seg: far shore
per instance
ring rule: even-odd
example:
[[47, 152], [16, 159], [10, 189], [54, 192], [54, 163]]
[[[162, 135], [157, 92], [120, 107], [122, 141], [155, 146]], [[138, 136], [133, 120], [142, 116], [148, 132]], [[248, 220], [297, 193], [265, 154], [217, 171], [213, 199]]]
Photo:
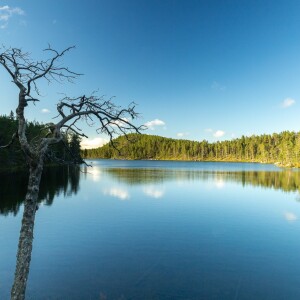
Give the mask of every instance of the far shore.
[[288, 169], [298, 169], [300, 166], [295, 166], [291, 164], [287, 163], [277, 162], [257, 161], [243, 160], [198, 160], [178, 159], [150, 159], [144, 158], [140, 159], [122, 158], [102, 158], [96, 157], [98, 158], [83, 158], [86, 160], [93, 160], [97, 159], [110, 160], [115, 160], [136, 161], [166, 161], [187, 162], [212, 162], [219, 163], [217, 162], [236, 163], [245, 163], [264, 164], [268, 164], [275, 165], [276, 167]]

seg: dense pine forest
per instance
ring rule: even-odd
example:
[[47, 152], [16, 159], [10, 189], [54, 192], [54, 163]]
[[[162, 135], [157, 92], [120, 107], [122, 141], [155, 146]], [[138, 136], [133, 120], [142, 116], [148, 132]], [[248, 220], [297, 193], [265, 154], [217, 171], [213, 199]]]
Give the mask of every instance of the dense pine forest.
[[143, 135], [133, 134], [128, 136], [128, 140], [124, 135], [114, 140], [114, 145], [108, 144], [96, 149], [86, 150], [82, 152], [84, 158], [100, 158], [123, 159], [142, 159], [165, 160], [182, 160], [205, 161], [226, 161], [249, 162], [274, 163], [281, 166], [292, 167], [300, 167], [300, 132], [297, 133], [293, 132], [285, 131], [281, 133], [267, 134], [257, 136], [255, 135], [248, 137], [243, 136], [236, 139], [212, 143], [205, 140], [200, 142], [180, 139], [180, 140], [151, 135]]
[[[73, 135], [65, 138], [64, 142], [52, 146], [48, 154], [46, 163], [59, 163], [75, 161], [81, 162], [80, 149], [80, 141], [79, 136]], [[19, 144], [16, 139], [8, 148], [0, 148], [0, 169], [10, 169], [16, 167], [21, 167], [25, 165], [25, 161]], [[12, 136], [17, 130], [17, 121], [12, 111], [9, 116], [0, 116], [0, 146], [8, 144], [11, 140]], [[32, 145], [33, 144], [37, 140], [46, 134], [45, 130], [45, 125], [37, 122], [28, 122], [27, 127], [27, 136]]]

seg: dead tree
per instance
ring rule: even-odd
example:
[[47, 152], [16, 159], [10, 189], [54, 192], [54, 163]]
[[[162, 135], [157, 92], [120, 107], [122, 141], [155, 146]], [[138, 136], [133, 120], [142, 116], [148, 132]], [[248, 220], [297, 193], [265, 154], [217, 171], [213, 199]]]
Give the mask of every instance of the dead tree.
[[23, 216], [18, 248], [15, 276], [11, 292], [11, 299], [24, 299], [30, 264], [32, 248], [34, 223], [41, 176], [46, 156], [50, 146], [61, 141], [65, 133], [73, 132], [83, 137], [87, 137], [80, 128], [82, 121], [91, 126], [96, 126], [97, 133], [104, 133], [108, 135], [111, 141], [118, 134], [126, 134], [139, 131], [142, 127], [138, 127], [132, 124], [132, 120], [137, 117], [134, 102], [126, 108], [122, 108], [114, 104], [111, 98], [107, 100], [94, 94], [72, 98], [65, 96], [57, 105], [57, 121], [45, 125], [45, 135], [29, 142], [26, 135], [26, 125], [25, 112], [30, 103], [35, 103], [41, 100], [38, 84], [41, 80], [51, 81], [72, 81], [80, 75], [61, 65], [60, 59], [74, 47], [70, 47], [61, 52], [56, 51], [49, 46], [44, 51], [51, 57], [45, 60], [33, 61], [29, 54], [15, 48], [3, 48], [0, 57], [0, 63], [8, 73], [19, 91], [18, 104], [16, 111], [18, 126], [16, 133], [12, 137], [11, 142], [1, 148], [8, 147], [16, 139], [19, 143], [25, 158], [29, 171], [29, 178], [27, 192], [25, 199]]

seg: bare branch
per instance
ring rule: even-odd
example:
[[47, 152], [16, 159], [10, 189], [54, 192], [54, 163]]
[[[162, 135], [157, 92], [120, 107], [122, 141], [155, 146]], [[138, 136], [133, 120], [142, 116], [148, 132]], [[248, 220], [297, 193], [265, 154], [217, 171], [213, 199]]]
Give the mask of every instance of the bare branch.
[[60, 52], [51, 48], [50, 45], [43, 51], [50, 54], [50, 58], [44, 60], [34, 61], [30, 58], [30, 54], [17, 48], [6, 48], [2, 47], [3, 52], [0, 55], [0, 63], [8, 72], [19, 89], [23, 91], [24, 96], [31, 98], [32, 88], [39, 97], [40, 93], [36, 82], [40, 79], [43, 79], [49, 82], [53, 81], [62, 82], [66, 80], [71, 82], [79, 76], [81, 75], [60, 64], [60, 60], [66, 53], [75, 48], [73, 45]]
[[[120, 134], [127, 134], [133, 132], [140, 132], [145, 126], [135, 126], [132, 121], [139, 116], [133, 102], [126, 108], [122, 108], [114, 104], [111, 98], [106, 100], [104, 96], [98, 96], [94, 93], [87, 97], [84, 95], [76, 98], [64, 97], [57, 105], [58, 116], [59, 120], [56, 124], [52, 123], [47, 124], [37, 137], [28, 141], [26, 134], [27, 122], [25, 116], [25, 109], [29, 103], [36, 103], [41, 95], [38, 84], [42, 79], [49, 83], [55, 81], [60, 83], [67, 81], [71, 82], [81, 74], [72, 71], [61, 64], [60, 59], [74, 47], [70, 47], [60, 52], [54, 49], [50, 45], [44, 51], [49, 54], [49, 58], [37, 61], [33, 61], [28, 53], [16, 48], [0, 48], [0, 63], [8, 73], [19, 90], [18, 106], [16, 110], [18, 126], [18, 131], [13, 136], [9, 143], [1, 148], [9, 147], [17, 137], [29, 168], [28, 188], [25, 200], [23, 219], [20, 236], [14, 284], [11, 291], [12, 299], [23, 299], [25, 294], [31, 256], [34, 220], [36, 210], [40, 182], [45, 158], [53, 156], [48, 151], [50, 146], [64, 141], [64, 134], [71, 132], [81, 136], [87, 137], [81, 130], [80, 125], [84, 122], [89, 126], [97, 124], [96, 132], [104, 133], [108, 135], [112, 144], [114, 145], [113, 138]], [[81, 164], [80, 155], [73, 156]]]
[[12, 136], [12, 137], [9, 143], [5, 145], [1, 146], [0, 145], [0, 149], [9, 148], [14, 142], [17, 138], [18, 137], [18, 133], [16, 131]]
[[74, 46], [66, 48], [66, 49], [60, 52], [52, 49], [50, 45], [44, 51], [49, 54], [50, 58], [37, 61], [32, 60], [29, 53], [17, 48], [8, 48], [4, 47], [0, 48], [0, 65], [2, 65], [11, 77], [14, 83], [19, 89], [19, 100], [17, 110], [16, 110], [18, 122], [18, 135], [21, 146], [26, 158], [30, 160], [33, 159], [36, 154], [34, 149], [30, 146], [26, 136], [26, 122], [24, 114], [24, 110], [31, 101], [34, 105], [38, 101], [41, 94], [37, 84], [39, 79], [43, 79], [50, 83], [53, 81], [63, 82], [65, 80], [72, 81], [81, 74], [72, 71], [61, 65], [60, 60], [67, 52], [74, 48]]
[[144, 126], [136, 126], [133, 122], [139, 115], [135, 109], [135, 103], [131, 102], [127, 108], [123, 108], [118, 106], [113, 103], [113, 97], [106, 99], [105, 95], [99, 96], [94, 92], [89, 96], [72, 97], [64, 96], [57, 105], [57, 124], [49, 123], [45, 128], [44, 136], [32, 141], [29, 143], [26, 136], [26, 123], [24, 112], [29, 103], [35, 103], [40, 101], [39, 97], [41, 94], [37, 84], [41, 78], [49, 83], [53, 81], [62, 82], [66, 80], [72, 81], [81, 74], [72, 71], [61, 64], [61, 58], [68, 52], [74, 48], [74, 46], [68, 47], [62, 51], [58, 51], [49, 46], [43, 51], [48, 54], [48, 58], [37, 61], [32, 60], [29, 53], [17, 48], [2, 48], [3, 52], [0, 55], [0, 63], [8, 72], [19, 89], [19, 102], [17, 110], [18, 128], [18, 136], [23, 152], [29, 161], [35, 159], [39, 150], [42, 154], [49, 145], [57, 143], [62, 140], [63, 133], [67, 134], [72, 133], [82, 137], [88, 137], [82, 131], [81, 126], [83, 122], [90, 126], [95, 126], [96, 132], [106, 134], [115, 147], [113, 139], [119, 135], [127, 135], [133, 132], [139, 132], [144, 129]]
[[61, 120], [55, 125], [57, 132], [63, 128], [67, 128], [67, 130], [71, 130], [81, 136], [86, 136], [79, 132], [78, 122], [82, 121], [90, 125], [99, 124], [96, 128], [96, 133], [104, 133], [108, 135], [111, 141], [118, 135], [126, 135], [129, 133], [135, 132], [139, 133], [146, 128], [143, 126], [135, 126], [131, 121], [138, 117], [139, 115], [135, 110], [135, 103], [131, 103], [127, 108], [122, 108], [114, 104], [111, 99], [105, 100], [103, 95], [99, 97], [93, 93], [91, 96], [84, 95], [80, 97], [70, 98], [72, 97], [65, 97], [58, 103], [57, 108]]

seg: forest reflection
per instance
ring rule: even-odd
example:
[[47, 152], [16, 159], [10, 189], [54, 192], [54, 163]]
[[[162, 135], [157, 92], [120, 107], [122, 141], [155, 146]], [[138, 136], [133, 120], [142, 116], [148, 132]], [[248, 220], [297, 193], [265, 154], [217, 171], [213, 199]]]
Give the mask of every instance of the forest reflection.
[[[80, 173], [80, 168], [75, 166], [60, 166], [58, 167], [48, 167], [44, 169], [41, 182], [39, 194], [39, 202], [49, 206], [52, 205], [55, 196], [62, 194], [65, 196], [70, 196], [77, 193], [79, 189]], [[28, 176], [27, 172], [19, 172], [0, 173], [0, 215], [7, 215], [11, 213], [15, 215], [19, 212], [20, 207], [24, 201], [27, 189]]]
[[[290, 169], [279, 171], [208, 171], [171, 169], [113, 168], [102, 168], [95, 165], [92, 169], [85, 167], [82, 170], [86, 177], [89, 174], [101, 174], [113, 177], [114, 181], [131, 185], [136, 185], [159, 184], [170, 181], [198, 181], [235, 182], [244, 186], [248, 185], [266, 188], [270, 188], [287, 192], [300, 192], [300, 172], [296, 169]], [[62, 193], [66, 198], [78, 192], [81, 172], [79, 167], [59, 166], [60, 167], [46, 167], [43, 173], [39, 196], [39, 203], [46, 205], [52, 205], [54, 198]], [[12, 173], [0, 173], [0, 215], [17, 214], [24, 200], [27, 187], [27, 172], [14, 172]]]
[[169, 169], [136, 169], [114, 168], [108, 168], [101, 171], [116, 178], [115, 179], [130, 185], [162, 183], [168, 181], [198, 181], [196, 180], [206, 181], [213, 180], [226, 182], [234, 182], [242, 184], [244, 186], [248, 185], [274, 189], [277, 190], [281, 190], [287, 192], [300, 192], [300, 173], [298, 170], [288, 169], [280, 171], [206, 171]]

